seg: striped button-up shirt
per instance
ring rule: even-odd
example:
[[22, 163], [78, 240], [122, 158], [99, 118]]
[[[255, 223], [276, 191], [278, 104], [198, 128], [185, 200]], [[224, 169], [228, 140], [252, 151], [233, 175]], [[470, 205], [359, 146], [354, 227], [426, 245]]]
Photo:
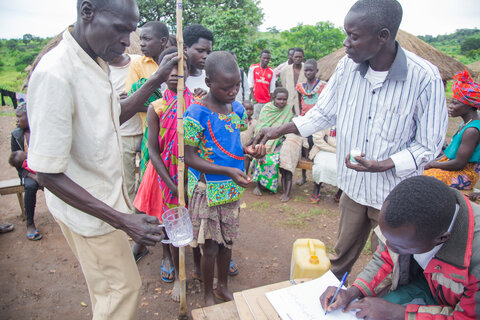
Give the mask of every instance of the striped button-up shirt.
[[[424, 166], [440, 152], [447, 128], [448, 118], [444, 88], [438, 69], [427, 61], [404, 49], [397, 42], [397, 54], [384, 82], [373, 87], [365, 77], [369, 66], [367, 62], [358, 65], [346, 56], [339, 62], [333, 75], [327, 85], [323, 90], [315, 107], [304, 116], [292, 119], [301, 135], [305, 137], [325, 128], [336, 126], [337, 142], [337, 172], [338, 186], [352, 199], [360, 204], [380, 209], [389, 192], [403, 179], [416, 175], [422, 174]], [[380, 161], [391, 158], [394, 163], [394, 168], [383, 172], [360, 172], [347, 168], [345, 164], [345, 156], [356, 146], [366, 155], [364, 159]]]

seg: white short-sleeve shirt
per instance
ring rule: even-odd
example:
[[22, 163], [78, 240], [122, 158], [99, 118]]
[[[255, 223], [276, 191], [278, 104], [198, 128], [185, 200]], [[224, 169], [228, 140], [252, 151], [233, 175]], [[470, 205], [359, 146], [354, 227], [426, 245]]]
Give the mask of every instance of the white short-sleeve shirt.
[[[29, 82], [28, 97], [28, 116], [31, 133], [28, 159], [30, 167], [37, 172], [48, 173], [63, 173], [98, 199], [117, 210], [126, 213], [131, 212], [131, 207], [124, 184], [119, 126], [120, 103], [109, 79], [109, 69], [107, 63], [101, 59], [93, 60], [78, 44], [68, 31], [63, 32], [63, 40], [43, 57], [35, 69]], [[73, 231], [84, 236], [97, 236], [111, 232], [115, 229], [106, 222], [70, 206], [45, 189], [45, 195], [48, 208], [54, 216], [68, 226]]]

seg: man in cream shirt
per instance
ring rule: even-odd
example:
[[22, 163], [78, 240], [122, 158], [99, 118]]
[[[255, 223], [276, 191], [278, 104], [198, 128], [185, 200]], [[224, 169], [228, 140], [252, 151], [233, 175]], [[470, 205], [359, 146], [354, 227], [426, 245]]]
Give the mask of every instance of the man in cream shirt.
[[136, 319], [141, 281], [127, 238], [127, 234], [134, 240], [145, 245], [153, 245], [162, 239], [157, 218], [144, 215], [131, 215], [132, 207], [127, 195], [122, 172], [121, 138], [119, 132], [120, 125], [142, 109], [144, 103], [152, 93], [168, 76], [177, 59], [171, 54], [137, 93], [120, 103], [109, 79], [109, 69], [106, 61], [111, 61], [121, 55], [129, 44], [129, 34], [136, 29], [139, 14], [135, 0], [77, 0], [77, 21], [71, 32], [65, 31], [61, 42], [41, 59], [30, 80], [28, 94], [31, 135], [29, 153], [29, 166], [36, 171], [40, 184], [46, 187], [46, 199], [48, 207], [58, 223], [68, 243], [81, 265], [89, 290], [94, 319]]

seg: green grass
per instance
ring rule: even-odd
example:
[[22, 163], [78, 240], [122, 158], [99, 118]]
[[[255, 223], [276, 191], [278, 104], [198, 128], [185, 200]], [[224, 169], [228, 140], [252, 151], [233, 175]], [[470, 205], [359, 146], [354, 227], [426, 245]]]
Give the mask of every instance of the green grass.
[[307, 220], [312, 218], [312, 215], [308, 213], [300, 212], [301, 213], [297, 213], [287, 219], [287, 225], [297, 227], [305, 227], [307, 224]]
[[453, 80], [449, 80], [446, 85], [445, 88], [445, 95], [447, 99], [447, 104], [449, 100], [453, 98], [453, 94], [452, 90]]
[[0, 110], [0, 116], [14, 117], [15, 116], [15, 112], [14, 111], [8, 112], [3, 111], [5, 110]]
[[334, 246], [328, 245], [326, 245], [326, 252], [329, 254], [333, 254], [335, 253], [334, 248]]
[[312, 216], [327, 215], [337, 215], [337, 213], [336, 211], [317, 207], [318, 208], [312, 208], [309, 210], [309, 214]]
[[16, 71], [13, 68], [3, 67], [0, 70], [0, 87], [4, 88], [11, 91], [20, 92], [21, 87], [23, 84], [27, 74]]
[[305, 197], [301, 196], [297, 196], [299, 195], [295, 196], [294, 201], [297, 202], [303, 202], [305, 201]]
[[252, 209], [259, 209], [263, 210], [269, 208], [270, 206], [269, 202], [265, 201], [256, 201], [250, 205]]
[[372, 232], [371, 232], [367, 240], [363, 249], [362, 248], [362, 253], [367, 255], [371, 254], [371, 247], [370, 249], [371, 245], [371, 236]]
[[300, 227], [305, 227], [309, 223], [316, 217], [323, 215], [337, 215], [337, 211], [326, 209], [315, 207], [317, 208], [311, 208], [305, 212], [297, 212], [292, 208], [289, 209], [290, 212], [285, 212], [291, 215], [287, 218], [286, 223], [287, 226]]

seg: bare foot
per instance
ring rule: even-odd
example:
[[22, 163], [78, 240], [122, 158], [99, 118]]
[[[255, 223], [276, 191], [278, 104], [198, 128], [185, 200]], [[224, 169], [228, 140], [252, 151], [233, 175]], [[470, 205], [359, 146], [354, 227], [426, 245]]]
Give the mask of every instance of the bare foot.
[[288, 195], [284, 194], [282, 194], [282, 196], [280, 198], [281, 202], [288, 202], [290, 199]]
[[296, 185], [300, 186], [306, 183], [306, 178], [302, 176], [299, 180], [296, 181]]
[[180, 283], [179, 279], [175, 279], [174, 284], [174, 286], [172, 290], [171, 297], [173, 301], [178, 302], [180, 301]]
[[197, 280], [201, 282], [203, 281], [201, 273], [199, 270], [194, 270], [192, 273], [192, 278], [195, 280]]
[[209, 294], [205, 293], [204, 299], [206, 307], [211, 306], [216, 304], [215, 300], [215, 296], [212, 291], [212, 293]]
[[224, 301], [231, 301], [234, 299], [233, 294], [228, 288], [222, 287], [218, 287], [218, 285], [216, 289], [214, 289], [214, 294], [217, 299]]
[[262, 196], [262, 193], [259, 187], [258, 188], [258, 184], [253, 191], [253, 194], [257, 196]]

